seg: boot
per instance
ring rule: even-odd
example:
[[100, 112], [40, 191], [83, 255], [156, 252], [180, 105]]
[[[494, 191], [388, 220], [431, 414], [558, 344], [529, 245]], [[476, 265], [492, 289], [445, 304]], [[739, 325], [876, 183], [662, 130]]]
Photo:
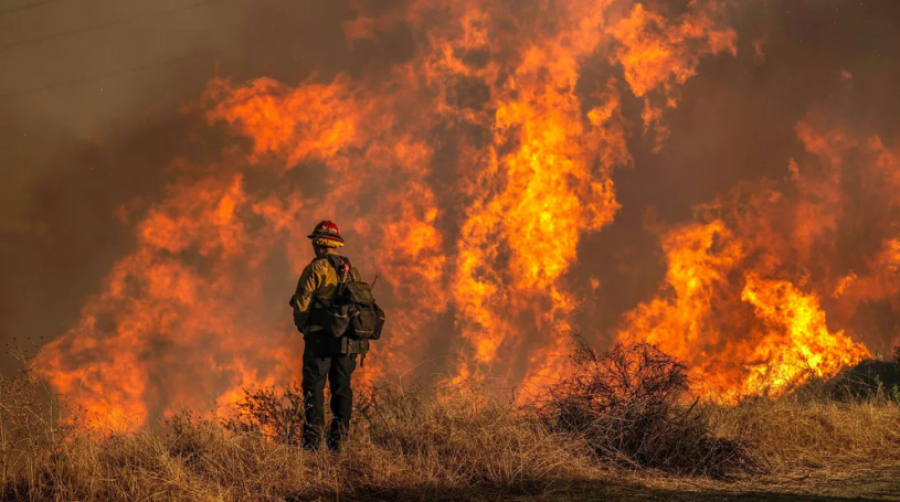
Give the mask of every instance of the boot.
[[303, 440], [303, 444], [302, 446], [305, 450], [314, 452], [319, 450], [321, 447], [321, 442], [322, 438], [321, 429], [317, 427], [304, 427]]
[[349, 440], [349, 428], [341, 424], [336, 420], [332, 422], [326, 442], [327, 447], [332, 451], [339, 451], [343, 450]]

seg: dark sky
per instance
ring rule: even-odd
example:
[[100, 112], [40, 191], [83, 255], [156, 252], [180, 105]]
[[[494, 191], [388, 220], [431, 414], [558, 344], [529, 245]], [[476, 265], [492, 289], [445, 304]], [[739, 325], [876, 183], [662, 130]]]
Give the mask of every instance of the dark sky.
[[[0, 0], [0, 340], [18, 339], [27, 350], [75, 324], [84, 297], [99, 289], [102, 277], [130, 245], [130, 228], [115, 217], [115, 209], [128, 201], [155, 198], [167, 181], [164, 167], [175, 153], [212, 154], [219, 148], [214, 133], [190, 114], [178, 112], [181, 104], [197, 98], [212, 75], [230, 76], [238, 82], [265, 75], [293, 84], [315, 73], [323, 80], [342, 70], [353, 74], [409, 57], [410, 44], [402, 27], [375, 42], [348, 47], [340, 25], [355, 16], [348, 1], [291, 0]], [[623, 208], [614, 224], [585, 243], [601, 249], [595, 261], [580, 265], [618, 287], [600, 292], [600, 311], [609, 322], [654, 291], [663, 272], [656, 237], [647, 231], [647, 221], [670, 223], [688, 220], [694, 206], [730, 189], [737, 181], [783, 176], [790, 156], [802, 153], [792, 128], [813, 106], [838, 110], [861, 129], [879, 133], [893, 144], [900, 102], [900, 2], [895, 0], [732, 0], [731, 21], [739, 36], [739, 56], [717, 58], [701, 65], [698, 76], [686, 83], [679, 108], [667, 118], [673, 134], [661, 152], [653, 154], [639, 134], [634, 139], [635, 167], [618, 171], [615, 182]], [[853, 75], [851, 82], [841, 78], [842, 71]], [[635, 114], [641, 102], [630, 100]]]

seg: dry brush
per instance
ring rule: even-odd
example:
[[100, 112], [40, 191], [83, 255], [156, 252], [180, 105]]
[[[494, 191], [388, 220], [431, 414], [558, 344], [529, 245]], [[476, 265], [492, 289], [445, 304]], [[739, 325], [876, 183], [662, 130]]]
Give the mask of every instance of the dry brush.
[[392, 386], [362, 394], [349, 450], [339, 454], [307, 452], [296, 446], [301, 408], [296, 389], [257, 389], [248, 393], [240, 413], [223, 418], [203, 418], [184, 413], [131, 433], [103, 433], [63, 419], [46, 388], [27, 374], [0, 381], [0, 501], [277, 501], [333, 499], [464, 499], [483, 490], [545, 494], [575, 490], [585, 479], [609, 484], [622, 468], [652, 476], [661, 471], [691, 476], [778, 475], [797, 469], [826, 468], [838, 462], [900, 461], [900, 406], [884, 397], [837, 401], [826, 393], [747, 400], [734, 406], [697, 403], [688, 396], [683, 366], [649, 345], [632, 345], [601, 352], [582, 345], [574, 354], [571, 375], [558, 383], [538, 405], [521, 406], [467, 389], [456, 393]]

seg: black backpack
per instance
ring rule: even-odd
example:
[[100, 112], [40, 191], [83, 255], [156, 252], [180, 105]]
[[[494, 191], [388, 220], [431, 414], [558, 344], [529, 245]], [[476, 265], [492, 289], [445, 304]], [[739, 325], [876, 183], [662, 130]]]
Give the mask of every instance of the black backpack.
[[337, 255], [328, 255], [327, 260], [337, 272], [338, 282], [338, 290], [325, 310], [330, 318], [330, 330], [333, 336], [338, 338], [347, 336], [352, 340], [380, 340], [385, 319], [385, 313], [378, 305], [372, 294], [372, 286], [365, 282], [353, 280], [348, 259]]

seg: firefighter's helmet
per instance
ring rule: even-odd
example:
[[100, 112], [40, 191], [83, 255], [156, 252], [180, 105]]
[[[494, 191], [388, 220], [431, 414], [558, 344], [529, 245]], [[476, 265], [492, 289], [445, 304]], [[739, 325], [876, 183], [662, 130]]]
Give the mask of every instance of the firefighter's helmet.
[[314, 245], [326, 247], [341, 247], [344, 245], [344, 241], [341, 236], [340, 231], [337, 225], [330, 221], [326, 220], [319, 223], [308, 237], [313, 240]]

